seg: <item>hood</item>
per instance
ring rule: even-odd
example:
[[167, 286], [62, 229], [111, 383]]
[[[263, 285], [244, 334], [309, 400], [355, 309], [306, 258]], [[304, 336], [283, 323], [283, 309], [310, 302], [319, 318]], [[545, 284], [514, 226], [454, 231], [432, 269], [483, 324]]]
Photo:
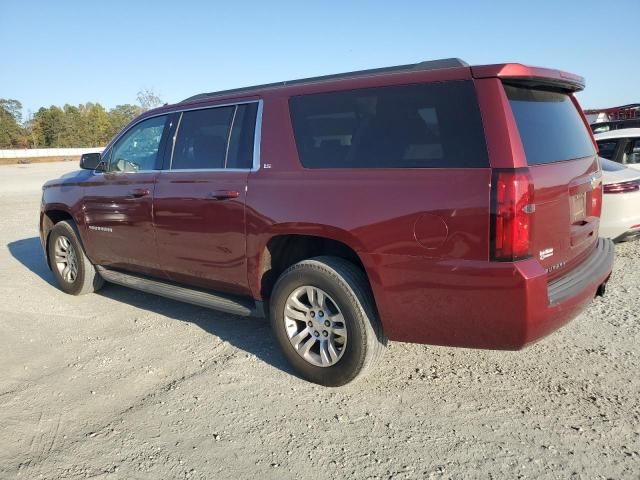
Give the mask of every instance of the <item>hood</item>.
[[57, 178], [49, 180], [43, 184], [43, 188], [64, 184], [73, 184], [84, 180], [93, 175], [93, 171], [84, 169], [81, 169], [66, 173]]

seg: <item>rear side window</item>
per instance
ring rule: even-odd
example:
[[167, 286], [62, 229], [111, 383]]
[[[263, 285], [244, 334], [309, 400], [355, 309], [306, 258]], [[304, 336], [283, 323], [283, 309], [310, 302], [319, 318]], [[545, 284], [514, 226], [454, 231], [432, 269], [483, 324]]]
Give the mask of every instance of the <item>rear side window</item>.
[[252, 104], [239, 105], [235, 114], [233, 125], [229, 141], [229, 146], [225, 168], [250, 169], [253, 165], [253, 155], [256, 118], [258, 103], [250, 103]]
[[290, 108], [296, 143], [302, 165], [307, 168], [421, 168], [452, 167], [488, 167], [488, 159], [481, 119], [474, 88], [470, 81], [452, 81], [448, 82], [375, 88], [297, 96], [290, 99]]
[[178, 124], [171, 165], [171, 170], [192, 169], [250, 169], [253, 164], [253, 141], [256, 117], [257, 103], [221, 107], [189, 111], [183, 112]]
[[589, 133], [579, 113], [568, 94], [550, 91], [525, 88], [509, 85], [504, 85], [505, 90], [516, 121], [529, 166], [587, 157], [596, 153]]
[[609, 160], [613, 160], [616, 150], [618, 142], [615, 140], [609, 140], [605, 141], [597, 141], [600, 156]]
[[640, 139], [630, 139], [624, 154], [623, 162], [626, 164], [640, 164]]

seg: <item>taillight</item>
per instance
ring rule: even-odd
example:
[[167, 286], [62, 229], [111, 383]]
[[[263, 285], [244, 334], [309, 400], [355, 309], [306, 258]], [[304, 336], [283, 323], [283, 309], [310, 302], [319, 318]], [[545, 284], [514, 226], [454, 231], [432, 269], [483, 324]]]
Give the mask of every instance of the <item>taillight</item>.
[[599, 157], [596, 157], [597, 170], [596, 171], [591, 178], [592, 190], [587, 195], [587, 202], [586, 204], [588, 216], [600, 217], [602, 209], [602, 196], [603, 192], [602, 173], [601, 163]]
[[601, 180], [597, 185], [590, 193], [591, 207], [588, 211], [588, 215], [591, 216], [600, 217], [602, 209], [602, 202], [603, 188]]
[[491, 240], [492, 248], [491, 256], [492, 260], [505, 261], [513, 261], [530, 257], [532, 215], [536, 209], [533, 200], [533, 184], [527, 168], [522, 169], [494, 170], [492, 182], [492, 236]]
[[605, 184], [603, 190], [605, 194], [626, 193], [640, 190], [640, 180], [635, 180], [633, 181]]

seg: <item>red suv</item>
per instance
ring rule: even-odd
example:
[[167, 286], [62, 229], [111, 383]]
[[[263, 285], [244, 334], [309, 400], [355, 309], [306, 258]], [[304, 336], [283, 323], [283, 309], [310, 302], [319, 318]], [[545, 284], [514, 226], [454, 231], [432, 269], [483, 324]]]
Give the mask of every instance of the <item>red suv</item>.
[[597, 293], [602, 295], [613, 265], [612, 242], [597, 237], [601, 204], [601, 173], [591, 133], [573, 93], [583, 88], [582, 78], [564, 72], [513, 64], [470, 66], [456, 58], [293, 81], [200, 95], [144, 113], [118, 134], [102, 153], [83, 156], [80, 171], [44, 184], [40, 223], [41, 238], [47, 260], [63, 291], [76, 295], [98, 290], [103, 280], [240, 315], [269, 316], [278, 344], [299, 375], [324, 385], [342, 385], [361, 375], [379, 356], [387, 340], [490, 349], [518, 349], [552, 332], [580, 313]]

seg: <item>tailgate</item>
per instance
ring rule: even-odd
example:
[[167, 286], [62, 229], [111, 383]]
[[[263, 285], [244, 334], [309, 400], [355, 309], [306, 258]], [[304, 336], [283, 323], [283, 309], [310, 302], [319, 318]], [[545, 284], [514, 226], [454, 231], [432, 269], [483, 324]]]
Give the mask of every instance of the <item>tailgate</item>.
[[531, 221], [531, 251], [548, 273], [550, 280], [567, 272], [584, 260], [596, 245], [602, 197], [600, 168], [591, 135], [574, 100], [570, 94], [557, 89], [541, 89], [505, 82], [504, 87], [516, 122], [529, 167], [535, 207]]

